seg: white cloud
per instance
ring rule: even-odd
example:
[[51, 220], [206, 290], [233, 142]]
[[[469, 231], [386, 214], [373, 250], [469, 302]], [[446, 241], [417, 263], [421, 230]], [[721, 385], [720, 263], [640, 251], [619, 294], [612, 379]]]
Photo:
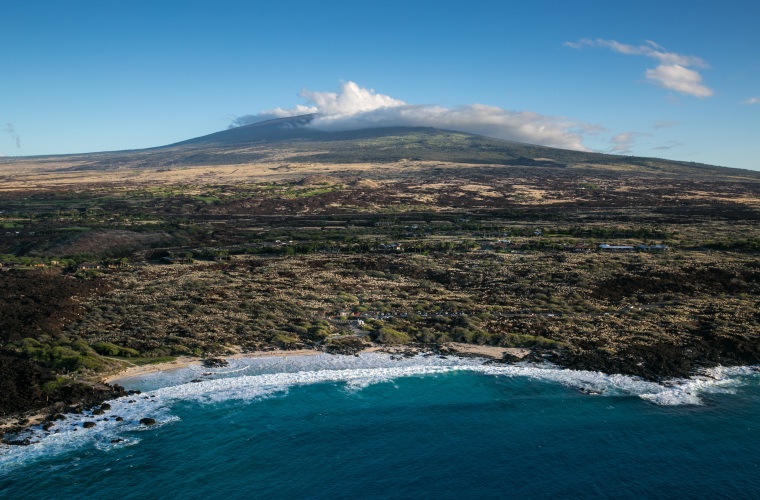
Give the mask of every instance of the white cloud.
[[279, 107], [261, 112], [255, 115], [247, 115], [235, 118], [230, 127], [246, 125], [276, 118], [280, 118], [310, 114], [319, 114], [324, 117], [339, 118], [390, 107], [404, 106], [406, 103], [386, 95], [376, 93], [373, 89], [363, 88], [350, 81], [343, 84], [340, 93], [322, 92], [313, 92], [305, 89], [300, 92], [299, 96], [309, 101], [312, 105], [298, 105], [290, 109], [284, 109]]
[[760, 105], [760, 97], [752, 97], [743, 102], [745, 103], [743, 104], [752, 105]]
[[627, 55], [641, 55], [655, 59], [664, 64], [677, 64], [685, 66], [694, 66], [706, 68], [707, 64], [701, 58], [694, 56], [688, 56], [667, 51], [661, 46], [652, 41], [647, 41], [647, 45], [636, 46], [622, 43], [612, 40], [597, 39], [593, 40], [589, 39], [582, 39], [578, 42], [567, 42], [563, 45], [580, 50], [583, 46], [608, 48], [614, 51]]
[[351, 115], [331, 116], [318, 115], [311, 125], [316, 128], [328, 130], [345, 130], [377, 127], [414, 126], [432, 127], [455, 130], [515, 141], [541, 144], [561, 148], [584, 150], [581, 135], [573, 130], [580, 128], [578, 124], [531, 112], [508, 111], [498, 107], [475, 104], [452, 109], [435, 106], [403, 106], [379, 109]]
[[348, 116], [381, 109], [405, 106], [406, 103], [386, 95], [376, 93], [373, 89], [366, 89], [350, 81], [343, 84], [340, 93], [322, 92], [313, 92], [305, 89], [301, 92], [300, 96], [313, 103], [321, 115], [335, 117]]
[[295, 108], [289, 109], [285, 109], [278, 107], [271, 110], [260, 113], [259, 116], [265, 116], [275, 118], [281, 118], [315, 113], [319, 110], [316, 107], [310, 106], [297, 105]]
[[668, 51], [653, 41], [647, 41], [646, 45], [635, 46], [618, 42], [614, 40], [596, 39], [582, 39], [577, 42], [565, 42], [565, 46], [576, 49], [587, 47], [599, 47], [606, 48], [625, 55], [636, 55], [648, 57], [657, 60], [660, 64], [652, 69], [647, 69], [645, 75], [650, 82], [667, 89], [683, 94], [701, 98], [712, 96], [713, 90], [702, 84], [702, 74], [688, 67], [707, 68], [707, 63], [699, 57], [684, 55]]
[[639, 137], [649, 136], [650, 134], [635, 132], [624, 132], [613, 136], [610, 140], [612, 146], [610, 151], [614, 153], [630, 153], [631, 149], [635, 142]]
[[646, 77], [661, 87], [675, 91], [684, 94], [702, 98], [713, 95], [713, 91], [709, 88], [701, 84], [702, 78], [698, 72], [677, 64], [670, 64], [666, 65], [661, 65], [653, 69], [646, 69]]
[[310, 126], [323, 130], [354, 130], [368, 128], [403, 126], [434, 127], [478, 134], [507, 140], [537, 144], [567, 149], [586, 150], [582, 142], [583, 134], [599, 132], [600, 128], [587, 124], [526, 111], [513, 111], [493, 106], [474, 104], [453, 108], [428, 105], [410, 105], [405, 102], [360, 86], [350, 81], [343, 84], [338, 93], [303, 90], [299, 95], [308, 101], [308, 105], [289, 109], [278, 108], [255, 115], [237, 118], [232, 125], [242, 125], [276, 117], [293, 116], [308, 113], [317, 113]]
[[278, 107], [271, 110], [263, 111], [255, 115], [248, 115], [232, 118], [229, 128], [233, 128], [241, 126], [249, 125], [263, 121], [279, 118], [284, 118], [293, 116], [297, 116], [311, 114], [318, 112], [317, 107], [298, 105], [294, 108], [290, 109], [285, 109]]

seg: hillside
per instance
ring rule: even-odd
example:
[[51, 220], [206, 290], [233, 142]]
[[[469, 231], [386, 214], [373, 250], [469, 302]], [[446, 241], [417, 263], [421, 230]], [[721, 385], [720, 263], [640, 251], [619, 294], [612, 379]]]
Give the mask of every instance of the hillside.
[[[431, 128], [389, 128], [327, 133], [307, 127], [307, 116], [258, 123], [158, 148], [141, 150], [0, 160], [0, 282], [6, 305], [0, 312], [0, 416], [90, 397], [92, 384], [117, 365], [147, 363], [185, 355], [217, 356], [238, 350], [313, 349], [350, 353], [369, 344], [446, 352], [449, 342], [532, 349], [531, 360], [547, 359], [568, 367], [638, 375], [650, 379], [688, 375], [706, 366], [760, 363], [760, 268], [760, 173], [698, 164], [562, 150]], [[609, 252], [602, 242], [625, 250]]]
[[308, 126], [313, 114], [296, 117], [271, 120], [226, 130], [162, 147], [137, 150], [37, 157], [3, 158], [0, 162], [4, 175], [15, 170], [50, 172], [115, 172], [127, 170], [160, 170], [208, 166], [265, 164], [278, 162], [320, 164], [396, 164], [400, 162], [440, 162], [464, 165], [492, 165], [510, 167], [549, 168], [555, 170], [571, 167], [594, 171], [615, 170], [620, 176], [638, 172], [650, 175], [699, 175], [760, 178], [760, 173], [695, 163], [575, 151], [507, 141], [460, 132], [426, 127], [393, 127], [334, 132], [319, 131]]

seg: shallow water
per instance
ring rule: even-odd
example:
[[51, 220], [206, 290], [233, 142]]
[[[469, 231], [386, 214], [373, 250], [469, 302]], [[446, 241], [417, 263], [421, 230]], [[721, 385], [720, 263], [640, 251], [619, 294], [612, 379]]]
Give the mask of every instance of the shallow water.
[[[229, 367], [210, 370], [196, 367], [123, 380], [125, 387], [143, 389], [143, 395], [112, 400], [112, 410], [90, 430], [80, 426], [89, 416], [72, 416], [57, 425], [59, 432], [42, 438], [33, 446], [0, 449], [0, 496], [11, 498], [150, 497], [213, 498], [288, 497], [330, 498], [405, 497], [440, 498], [524, 496], [705, 497], [751, 497], [760, 493], [760, 438], [760, 376], [750, 368], [713, 370], [702, 377], [659, 385], [634, 378], [565, 370], [549, 366], [483, 364], [482, 360], [429, 357], [394, 359], [384, 354], [353, 356], [314, 356], [234, 360]], [[159, 424], [148, 429], [137, 422], [144, 416], [155, 418]], [[124, 416], [124, 422], [114, 422], [114, 415]]]

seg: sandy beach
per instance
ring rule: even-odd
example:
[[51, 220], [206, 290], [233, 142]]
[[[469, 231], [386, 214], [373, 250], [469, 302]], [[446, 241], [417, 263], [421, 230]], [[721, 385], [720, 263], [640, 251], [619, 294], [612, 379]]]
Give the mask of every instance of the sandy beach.
[[480, 356], [490, 358], [500, 359], [506, 354], [522, 359], [530, 353], [530, 350], [526, 348], [514, 348], [480, 345], [452, 342], [444, 345], [458, 354]]
[[[169, 362], [145, 365], [136, 365], [126, 366], [123, 370], [110, 374], [102, 379], [103, 383], [112, 384], [124, 379], [156, 372], [169, 371], [202, 364], [204, 358], [187, 356], [183, 356]], [[524, 348], [510, 348], [491, 346], [483, 346], [453, 342], [443, 345], [454, 353], [466, 356], [478, 356], [486, 358], [501, 359], [506, 353], [521, 359], [531, 351]], [[322, 351], [305, 349], [297, 350], [281, 350], [251, 352], [238, 352], [234, 354], [220, 357], [226, 359], [304, 356], [323, 354]], [[0, 419], [0, 432], [19, 426], [19, 419], [28, 419], [26, 426], [42, 423], [47, 414], [43, 411], [25, 415], [24, 417], [16, 416]], [[361, 351], [361, 353], [385, 352], [393, 354], [402, 354], [409, 351], [405, 346], [371, 346]]]
[[[169, 362], [137, 366], [138, 365], [129, 366], [118, 372], [109, 375], [101, 380], [105, 383], [112, 384], [122, 379], [143, 375], [155, 372], [179, 369], [194, 365], [201, 365], [204, 358], [184, 356]], [[527, 355], [530, 351], [524, 348], [510, 348], [491, 346], [485, 346], [451, 342], [444, 345], [454, 353], [469, 356], [478, 356], [495, 359], [500, 359], [506, 354], [521, 358]], [[322, 351], [306, 349], [296, 350], [283, 350], [279, 350], [250, 352], [246, 353], [240, 352], [231, 355], [219, 357], [226, 359], [257, 358], [295, 356], [303, 356], [323, 354]], [[361, 353], [385, 352], [401, 354], [407, 351], [404, 347], [374, 346], [362, 350]]]
[[[183, 356], [169, 362], [138, 366], [136, 365], [128, 366], [124, 369], [118, 372], [109, 375], [101, 380], [105, 383], [111, 384], [125, 378], [128, 378], [155, 372], [174, 370], [183, 368], [194, 365], [201, 365], [204, 358], [197, 357]], [[226, 356], [218, 356], [221, 358], [228, 359], [255, 358], [287, 356], [302, 356], [324, 354], [320, 351], [314, 350], [281, 350], [251, 352], [249, 353], [238, 353]]]
[[[160, 372], [180, 369], [194, 365], [201, 365], [204, 359], [200, 357], [183, 356], [169, 362], [144, 365], [134, 365], [128, 366], [101, 379], [102, 383], [113, 384], [124, 379], [156, 372]], [[520, 359], [529, 353], [529, 349], [519, 348], [509, 348], [490, 346], [483, 346], [452, 342], [444, 345], [451, 352], [465, 356], [478, 356], [486, 358], [500, 359], [507, 353]], [[268, 351], [246, 352], [238, 352], [234, 354], [218, 357], [226, 359], [257, 358], [297, 356], [307, 356], [323, 354], [322, 351], [306, 349], [296, 350], [277, 350]], [[43, 410], [23, 415], [10, 416], [0, 419], [0, 432], [6, 431], [19, 426], [19, 420], [27, 420], [24, 426], [36, 425], [42, 423], [48, 413]], [[360, 353], [370, 353], [383, 352], [396, 355], [410, 352], [406, 346], [372, 346], [364, 349]]]

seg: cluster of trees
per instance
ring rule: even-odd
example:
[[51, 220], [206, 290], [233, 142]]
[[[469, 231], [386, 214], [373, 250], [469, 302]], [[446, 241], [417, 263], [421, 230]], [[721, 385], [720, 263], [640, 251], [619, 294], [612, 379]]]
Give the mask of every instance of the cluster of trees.
[[17, 343], [15, 347], [25, 358], [35, 361], [57, 372], [70, 372], [99, 371], [107, 365], [101, 356], [83, 340], [70, 340], [64, 337], [53, 341], [44, 343], [34, 339], [26, 338]]

